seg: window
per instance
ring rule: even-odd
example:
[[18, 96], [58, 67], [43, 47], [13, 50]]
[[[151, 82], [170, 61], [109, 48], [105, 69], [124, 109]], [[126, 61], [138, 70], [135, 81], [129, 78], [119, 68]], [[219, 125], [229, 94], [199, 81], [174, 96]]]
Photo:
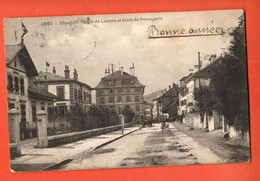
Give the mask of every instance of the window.
[[63, 106], [56, 106], [58, 107], [54, 109], [56, 109], [55, 111], [55, 113], [56, 111], [59, 116], [60, 117], [64, 117], [66, 115], [67, 111], [67, 106], [61, 105]]
[[17, 61], [15, 59], [14, 64], [14, 66], [17, 67]]
[[129, 89], [126, 89], [127, 94], [128, 93], [132, 92], [131, 91], [130, 87]]
[[124, 89], [118, 89], [117, 92], [119, 93], [123, 93], [124, 91]]
[[126, 102], [131, 102], [131, 97], [130, 96], [126, 96]]
[[105, 92], [102, 90], [97, 90], [97, 94], [103, 94]]
[[21, 94], [24, 95], [24, 79], [22, 78], [20, 78], [20, 84]]
[[113, 93], [113, 89], [109, 89], [109, 93]]
[[139, 96], [135, 96], [135, 102], [140, 102], [140, 100]]
[[32, 106], [32, 120], [35, 122], [37, 120], [36, 115], [36, 105], [34, 103]]
[[81, 100], [82, 100], [82, 91], [80, 90], [78, 90], [78, 99]]
[[135, 108], [136, 111], [140, 111], [140, 105], [136, 105]]
[[122, 96], [117, 96], [117, 102], [122, 102]]
[[14, 109], [15, 108], [15, 104], [13, 103], [8, 103], [8, 109]]
[[62, 100], [66, 99], [65, 98], [65, 90], [64, 86], [57, 86], [57, 97]]
[[100, 103], [103, 104], [105, 103], [105, 101], [104, 97], [100, 97]]
[[10, 75], [8, 75], [8, 83], [7, 90], [9, 91], [13, 91], [13, 77]]
[[52, 121], [53, 119], [54, 111], [53, 107], [49, 107], [47, 108], [48, 116], [48, 121]]
[[84, 91], [84, 101], [88, 100], [87, 99], [87, 92]]
[[45, 103], [43, 102], [41, 102], [41, 110], [45, 110]]
[[20, 107], [21, 111], [21, 122], [26, 122], [26, 106], [25, 105], [21, 105]]
[[16, 77], [14, 78], [15, 88], [15, 92], [18, 93], [19, 93], [19, 84], [18, 80], [19, 82], [18, 77]]
[[78, 92], [76, 88], [74, 88], [74, 92], [75, 100], [79, 99], [78, 98]]
[[141, 92], [141, 88], [137, 88], [136, 87], [135, 92]]
[[109, 103], [113, 103], [113, 97], [109, 97]]

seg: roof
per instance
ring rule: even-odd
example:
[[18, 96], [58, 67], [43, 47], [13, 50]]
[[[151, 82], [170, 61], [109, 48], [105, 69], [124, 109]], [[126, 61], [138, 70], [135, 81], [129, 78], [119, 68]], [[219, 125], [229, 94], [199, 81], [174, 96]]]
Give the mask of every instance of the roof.
[[132, 79], [137, 78], [135, 76], [131, 75], [126, 72], [123, 71], [123, 75], [121, 74], [121, 70], [119, 70], [115, 72], [114, 73], [106, 76], [101, 79], [105, 79], [103, 80], [108, 79], [112, 79], [112, 75], [113, 75], [113, 78], [118, 80], [119, 79]]
[[209, 64], [198, 72], [194, 73], [193, 76], [194, 77], [207, 77], [209, 78], [211, 74], [212, 71], [217, 64], [218, 63], [218, 59]]
[[185, 81], [187, 78], [187, 76], [185, 76], [181, 78], [180, 81]]
[[122, 88], [125, 87], [146, 87], [138, 81], [137, 77], [129, 74], [125, 72], [124, 71], [122, 75], [120, 69], [112, 74], [106, 76], [102, 78], [101, 79], [101, 80], [97, 86], [94, 88], [97, 89], [108, 88], [112, 88], [113, 85], [112, 84], [110, 85], [107, 84], [107, 81], [109, 81], [113, 79], [114, 81], [119, 80], [133, 80], [132, 84], [127, 84], [127, 83], [124, 85], [114, 85], [114, 87]]
[[173, 106], [177, 104], [178, 106], [178, 98], [175, 98], [171, 103], [164, 108], [163, 107], [163, 111], [166, 110], [167, 110]]
[[61, 75], [54, 74], [50, 72], [41, 72], [40, 71], [39, 76], [35, 77], [34, 83], [35, 82], [41, 83], [46, 82], [57, 82], [55, 83], [62, 82], [74, 82], [81, 85], [85, 86], [89, 89], [92, 90], [93, 88], [87, 84], [74, 79], [65, 79], [65, 77], [63, 76], [59, 76]]
[[50, 100], [57, 99], [59, 98], [55, 95], [49, 92], [33, 87], [29, 87], [28, 90], [29, 98], [45, 99]]
[[178, 92], [179, 92], [180, 88], [178, 87], [173, 87], [171, 88], [165, 93], [158, 97], [154, 99], [153, 98], [153, 102], [155, 100], [160, 100], [164, 98], [169, 98], [176, 97]]
[[26, 70], [26, 74], [28, 77], [37, 76], [38, 74], [38, 72], [35, 66], [25, 45], [5, 45], [5, 54], [6, 66], [9, 66], [17, 55], [20, 59], [24, 65]]

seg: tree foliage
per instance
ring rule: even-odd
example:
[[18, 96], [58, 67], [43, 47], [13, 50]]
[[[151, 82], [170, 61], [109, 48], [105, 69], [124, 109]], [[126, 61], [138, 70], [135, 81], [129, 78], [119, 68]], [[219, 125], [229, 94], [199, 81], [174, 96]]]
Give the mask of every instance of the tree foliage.
[[196, 105], [195, 106], [199, 109], [201, 120], [202, 123], [205, 113], [209, 116], [211, 116], [214, 108], [215, 102], [214, 97], [211, 88], [212, 87], [204, 86], [203, 87], [197, 88], [194, 89], [194, 100], [196, 101]]
[[125, 117], [125, 123], [132, 122], [134, 118], [135, 113], [134, 112], [129, 105], [125, 105], [122, 112], [123, 112], [123, 114]]
[[232, 37], [231, 45], [229, 48], [229, 52], [223, 56], [217, 59], [217, 63], [211, 77], [211, 85], [216, 102], [216, 107], [221, 114], [225, 116], [229, 120], [229, 124], [234, 126], [242, 131], [247, 130], [249, 125], [248, 120], [248, 99], [247, 76], [246, 48], [245, 39], [245, 33], [244, 16], [239, 17], [239, 26], [233, 30], [234, 31], [230, 34]]

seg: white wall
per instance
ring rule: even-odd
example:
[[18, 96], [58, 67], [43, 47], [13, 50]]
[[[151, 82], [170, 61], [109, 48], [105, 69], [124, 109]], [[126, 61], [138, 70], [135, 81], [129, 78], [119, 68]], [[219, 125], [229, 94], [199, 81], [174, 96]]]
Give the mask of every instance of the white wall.
[[65, 90], [65, 99], [70, 99], [70, 93], [69, 84], [59, 84], [57, 85], [48, 85], [48, 92], [53, 93], [51, 94], [57, 95], [57, 88], [55, 87], [60, 86], [64, 86]]

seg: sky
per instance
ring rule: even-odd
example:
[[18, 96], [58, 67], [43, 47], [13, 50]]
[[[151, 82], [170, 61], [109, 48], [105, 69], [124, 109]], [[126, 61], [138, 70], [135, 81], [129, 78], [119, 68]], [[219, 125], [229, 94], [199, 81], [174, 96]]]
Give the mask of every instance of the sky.
[[[167, 88], [172, 83], [178, 83], [181, 78], [189, 73], [189, 69], [194, 68], [198, 61], [198, 52], [200, 52], [203, 67], [207, 64], [207, 55], [215, 54], [219, 56], [225, 52], [230, 45], [231, 38], [228, 33], [216, 36], [199, 36], [151, 39], [148, 38], [147, 30], [152, 24], [161, 30], [183, 29], [188, 30], [192, 28], [221, 27], [225, 32], [229, 32], [238, 25], [238, 18], [243, 14], [243, 10], [224, 10], [220, 11], [206, 11], [184, 12], [160, 13], [130, 14], [126, 14], [79, 16], [23, 18], [15, 18], [5, 19], [4, 23], [5, 35], [5, 45], [19, 44], [20, 37], [23, 32], [21, 24], [22, 21], [28, 31], [24, 36], [24, 42], [38, 71], [46, 71], [46, 61], [51, 65], [47, 69], [50, 73], [54, 65], [59, 75], [64, 75], [64, 68], [67, 64], [70, 68], [71, 78], [73, 75], [73, 69], [76, 68], [79, 75], [79, 80], [93, 87], [97, 86], [102, 77], [104, 77], [105, 68], [110, 64], [115, 64], [117, 70], [120, 65], [129, 73], [129, 68], [134, 62], [135, 66], [135, 74], [140, 82], [145, 85], [145, 95], [155, 91]], [[123, 19], [130, 19], [134, 20], [136, 17], [140, 21], [123, 22]], [[157, 18], [157, 20], [146, 19], [144, 18]], [[121, 18], [121, 22], [117, 21]]]

